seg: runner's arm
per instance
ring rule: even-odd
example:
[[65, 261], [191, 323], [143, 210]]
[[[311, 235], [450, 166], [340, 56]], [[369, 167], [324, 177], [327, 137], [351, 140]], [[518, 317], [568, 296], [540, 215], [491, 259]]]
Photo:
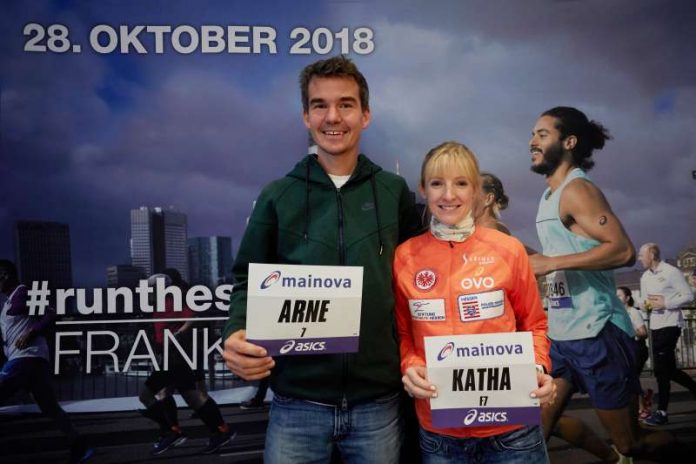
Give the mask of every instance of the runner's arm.
[[599, 241], [599, 245], [585, 252], [551, 257], [538, 254], [529, 257], [536, 275], [544, 275], [554, 271], [570, 269], [577, 270], [604, 270], [633, 265], [635, 261], [635, 248], [601, 191], [592, 183], [580, 179], [576, 179], [567, 185], [561, 197], [560, 216], [573, 222], [569, 227], [574, 233]]

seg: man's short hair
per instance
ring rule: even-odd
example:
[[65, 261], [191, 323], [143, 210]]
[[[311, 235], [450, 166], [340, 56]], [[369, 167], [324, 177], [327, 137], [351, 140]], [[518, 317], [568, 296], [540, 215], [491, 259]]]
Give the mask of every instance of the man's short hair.
[[660, 256], [661, 254], [659, 246], [655, 243], [653, 242], [648, 242], [643, 245], [643, 249], [644, 248], [653, 255], [655, 260], [659, 261], [661, 258]]
[[563, 140], [572, 135], [576, 136], [577, 142], [575, 146], [572, 150], [573, 164], [584, 171], [588, 171], [595, 165], [594, 161], [590, 159], [595, 149], [602, 149], [606, 141], [611, 139], [609, 132], [603, 125], [598, 122], [588, 119], [584, 113], [576, 108], [560, 106], [549, 109], [542, 114], [542, 116], [550, 116], [556, 119], [555, 126], [560, 133], [560, 139]]
[[345, 56], [341, 55], [327, 59], [315, 62], [305, 67], [300, 74], [299, 82], [300, 82], [302, 102], [304, 111], [307, 112], [309, 108], [308, 86], [313, 77], [343, 77], [352, 79], [358, 84], [361, 109], [365, 111], [369, 110], [369, 89], [366, 79], [351, 60]]

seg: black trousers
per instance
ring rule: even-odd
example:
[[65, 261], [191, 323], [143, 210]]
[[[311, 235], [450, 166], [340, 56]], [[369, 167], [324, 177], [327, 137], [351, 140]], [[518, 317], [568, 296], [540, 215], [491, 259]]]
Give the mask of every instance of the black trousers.
[[661, 329], [651, 330], [653, 347], [654, 369], [658, 387], [658, 410], [667, 411], [671, 389], [671, 380], [690, 390], [693, 395], [696, 396], [696, 382], [687, 374], [683, 371], [677, 368], [675, 351], [677, 343], [681, 334], [681, 328], [677, 327], [666, 327]]

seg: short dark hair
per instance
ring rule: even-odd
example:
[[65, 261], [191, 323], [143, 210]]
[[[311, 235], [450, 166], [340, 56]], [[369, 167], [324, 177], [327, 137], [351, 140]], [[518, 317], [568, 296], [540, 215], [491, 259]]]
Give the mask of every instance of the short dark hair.
[[500, 211], [506, 209], [509, 203], [509, 197], [505, 194], [503, 185], [500, 179], [492, 173], [486, 172], [481, 172], [482, 187], [485, 192], [493, 194], [494, 198], [494, 202]]
[[369, 90], [367, 82], [364, 76], [350, 59], [343, 55], [338, 56], [315, 62], [305, 67], [300, 74], [299, 78], [303, 108], [306, 113], [309, 108], [308, 86], [313, 77], [344, 77], [353, 79], [358, 84], [361, 109], [364, 111], [369, 110]]
[[588, 171], [595, 165], [594, 161], [590, 159], [595, 149], [602, 149], [606, 141], [612, 138], [607, 129], [600, 123], [589, 119], [582, 111], [572, 107], [559, 106], [550, 109], [541, 114], [544, 116], [550, 116], [556, 119], [555, 127], [558, 129], [561, 135], [561, 141], [573, 134], [577, 139], [577, 143], [572, 152], [573, 160], [575, 165], [584, 171]]

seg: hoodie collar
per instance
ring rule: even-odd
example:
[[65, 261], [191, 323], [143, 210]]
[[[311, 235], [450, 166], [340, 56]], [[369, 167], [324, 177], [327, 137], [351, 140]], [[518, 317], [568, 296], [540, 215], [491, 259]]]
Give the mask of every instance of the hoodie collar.
[[[306, 182], [328, 186], [334, 189], [334, 185], [330, 178], [318, 162], [317, 155], [311, 154], [302, 159], [287, 175], [287, 176], [299, 179]], [[360, 153], [356, 167], [349, 180], [344, 186], [349, 186], [351, 183], [366, 180], [376, 173], [382, 170], [382, 168], [373, 163], [364, 155]]]

